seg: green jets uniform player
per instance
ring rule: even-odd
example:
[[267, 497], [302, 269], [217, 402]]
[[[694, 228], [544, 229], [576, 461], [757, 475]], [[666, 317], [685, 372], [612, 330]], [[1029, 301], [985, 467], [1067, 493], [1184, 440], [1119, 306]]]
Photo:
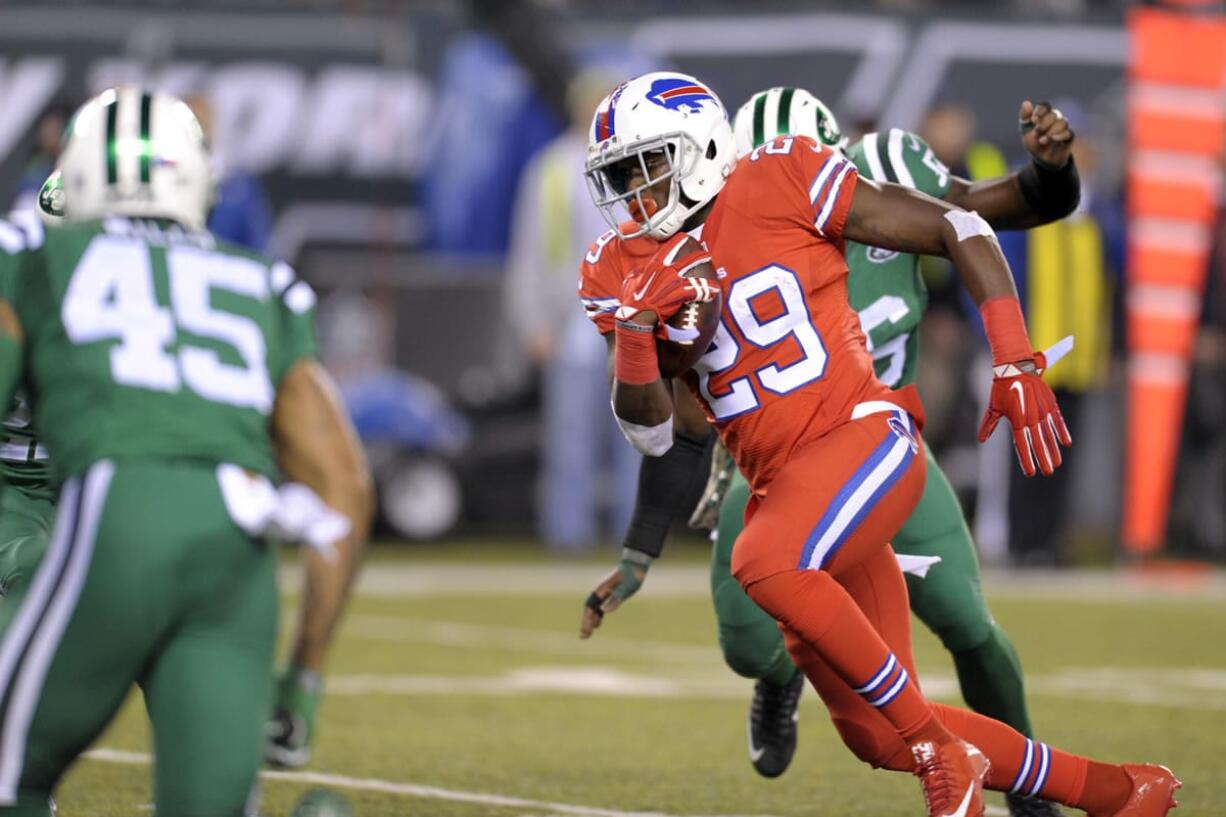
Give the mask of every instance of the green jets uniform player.
[[[66, 768], [105, 727], [135, 682], [143, 691], [156, 748], [154, 792], [158, 814], [240, 816], [249, 797], [262, 753], [264, 724], [270, 703], [278, 602], [270, 537], [304, 540], [347, 565], [366, 538], [371, 495], [361, 452], [329, 379], [314, 359], [311, 291], [288, 267], [218, 241], [203, 228], [213, 186], [202, 130], [186, 105], [173, 97], [126, 88], [109, 90], [86, 103], [72, 119], [60, 163], [66, 216], [61, 226], [24, 225], [0, 253], [0, 401], [24, 390], [51, 463], [50, 482], [58, 487], [57, 513], [45, 554], [15, 579], [0, 615], [0, 814], [47, 815], [53, 789]], [[278, 489], [271, 481], [281, 475], [292, 481]]]

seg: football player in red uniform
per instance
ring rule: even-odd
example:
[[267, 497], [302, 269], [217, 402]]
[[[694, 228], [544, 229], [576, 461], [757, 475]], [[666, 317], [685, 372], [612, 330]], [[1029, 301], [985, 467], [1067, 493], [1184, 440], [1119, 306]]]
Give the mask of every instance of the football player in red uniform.
[[660, 377], [656, 337], [668, 338], [664, 323], [688, 302], [708, 298], [709, 288], [678, 276], [696, 269], [722, 294], [722, 316], [709, 350], [684, 378], [755, 492], [733, 555], [733, 572], [750, 597], [780, 623], [790, 655], [818, 690], [848, 748], [874, 766], [911, 771], [920, 776], [930, 816], [964, 817], [983, 813], [982, 787], [1023, 793], [1082, 808], [1095, 817], [1148, 817], [1167, 814], [1179, 783], [1163, 766], [1103, 764], [1028, 740], [1007, 726], [972, 712], [926, 701], [915, 682], [905, 584], [888, 542], [914, 507], [924, 484], [922, 409], [912, 388], [891, 391], [877, 380], [856, 315], [848, 304], [843, 239], [899, 251], [947, 256], [954, 261], [984, 320], [996, 370], [984, 428], [1007, 418], [1024, 470], [1050, 473], [1061, 464], [1060, 446], [1072, 443], [1052, 394], [1041, 378], [1045, 358], [1031, 349], [1011, 276], [991, 229], [982, 218], [904, 187], [861, 180], [844, 156], [806, 137], [779, 137], [734, 164], [733, 137], [721, 102], [694, 77], [668, 72], [643, 75], [617, 88], [597, 109], [587, 167], [594, 198], [616, 228], [622, 206], [634, 221], [589, 254], [588, 263], [619, 279], [619, 297], [586, 304], [609, 314], [615, 328], [613, 407], [628, 439], [644, 453], [660, 455], [672, 444], [674, 403], [671, 388]]

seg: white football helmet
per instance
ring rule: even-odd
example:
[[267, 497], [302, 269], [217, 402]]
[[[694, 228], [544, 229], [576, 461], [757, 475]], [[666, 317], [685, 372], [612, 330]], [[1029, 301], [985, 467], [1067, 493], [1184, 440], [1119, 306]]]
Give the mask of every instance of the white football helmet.
[[836, 119], [828, 107], [813, 95], [803, 89], [787, 87], [775, 87], [754, 94], [736, 113], [733, 126], [738, 160], [755, 148], [781, 135], [802, 135], [839, 150], [844, 150], [849, 142], [842, 134]]
[[[597, 107], [589, 137], [586, 173], [593, 200], [611, 226], [617, 230], [625, 215], [636, 216], [640, 230], [622, 234], [625, 238], [646, 234], [660, 240], [676, 233], [688, 218], [718, 194], [735, 164], [733, 137], [724, 106], [712, 91], [693, 77], [675, 72], [655, 72], [642, 75], [620, 85]], [[671, 188], [667, 205], [657, 209], [646, 204], [643, 195], [649, 187], [668, 179]], [[637, 160], [645, 182], [628, 190], [626, 160]], [[667, 158], [667, 170], [652, 177], [645, 156], [656, 151]], [[626, 210], [624, 216], [614, 210], [619, 204]]]
[[63, 214], [66, 220], [77, 221], [116, 215], [169, 218], [190, 229], [203, 229], [215, 189], [208, 148], [201, 126], [187, 104], [172, 96], [131, 87], [111, 88], [86, 102], [74, 115], [68, 127], [65, 144], [58, 163], [63, 200]]

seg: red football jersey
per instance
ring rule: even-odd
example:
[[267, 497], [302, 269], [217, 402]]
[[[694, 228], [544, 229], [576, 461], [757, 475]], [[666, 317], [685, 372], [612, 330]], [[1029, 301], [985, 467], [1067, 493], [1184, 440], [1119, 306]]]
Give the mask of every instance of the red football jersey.
[[[921, 417], [918, 401], [910, 389], [894, 392], [877, 380], [857, 315], [849, 305], [842, 233], [858, 179], [853, 163], [841, 154], [804, 137], [779, 137], [740, 160], [698, 234], [710, 249], [723, 296], [721, 321], [710, 349], [685, 378], [755, 492], [764, 494], [771, 479], [793, 451], [850, 419], [856, 403], [873, 400], [890, 401]], [[611, 230], [592, 246], [581, 270], [580, 291], [589, 315], [603, 332], [612, 331], [622, 279], [658, 251], [660, 244], [649, 238], [621, 239]]]
[[895, 393], [877, 380], [857, 315], [849, 304], [842, 234], [858, 179], [854, 164], [842, 154], [805, 137], [780, 137], [755, 150], [737, 163], [700, 233], [716, 263], [724, 299], [722, 321], [710, 350], [685, 378], [718, 428], [725, 443], [755, 492], [761, 493], [793, 451], [850, 419], [856, 403], [873, 400], [891, 401], [916, 411], [910, 393]]
[[[628, 239], [622, 238], [616, 230], [609, 230], [598, 238], [589, 248], [580, 267], [579, 295], [588, 318], [592, 320], [602, 334], [614, 331], [616, 312], [624, 279], [652, 257], [663, 244], [647, 235]], [[637, 224], [629, 223], [628, 228], [637, 229]]]

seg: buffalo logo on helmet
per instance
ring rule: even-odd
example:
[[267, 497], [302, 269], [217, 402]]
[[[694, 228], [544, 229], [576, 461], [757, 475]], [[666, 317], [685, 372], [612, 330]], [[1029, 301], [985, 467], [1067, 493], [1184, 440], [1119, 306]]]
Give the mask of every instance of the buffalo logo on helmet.
[[646, 96], [648, 100], [667, 109], [687, 113], [699, 109], [708, 102], [715, 103], [714, 97], [709, 89], [686, 77], [669, 77], [655, 80]]

